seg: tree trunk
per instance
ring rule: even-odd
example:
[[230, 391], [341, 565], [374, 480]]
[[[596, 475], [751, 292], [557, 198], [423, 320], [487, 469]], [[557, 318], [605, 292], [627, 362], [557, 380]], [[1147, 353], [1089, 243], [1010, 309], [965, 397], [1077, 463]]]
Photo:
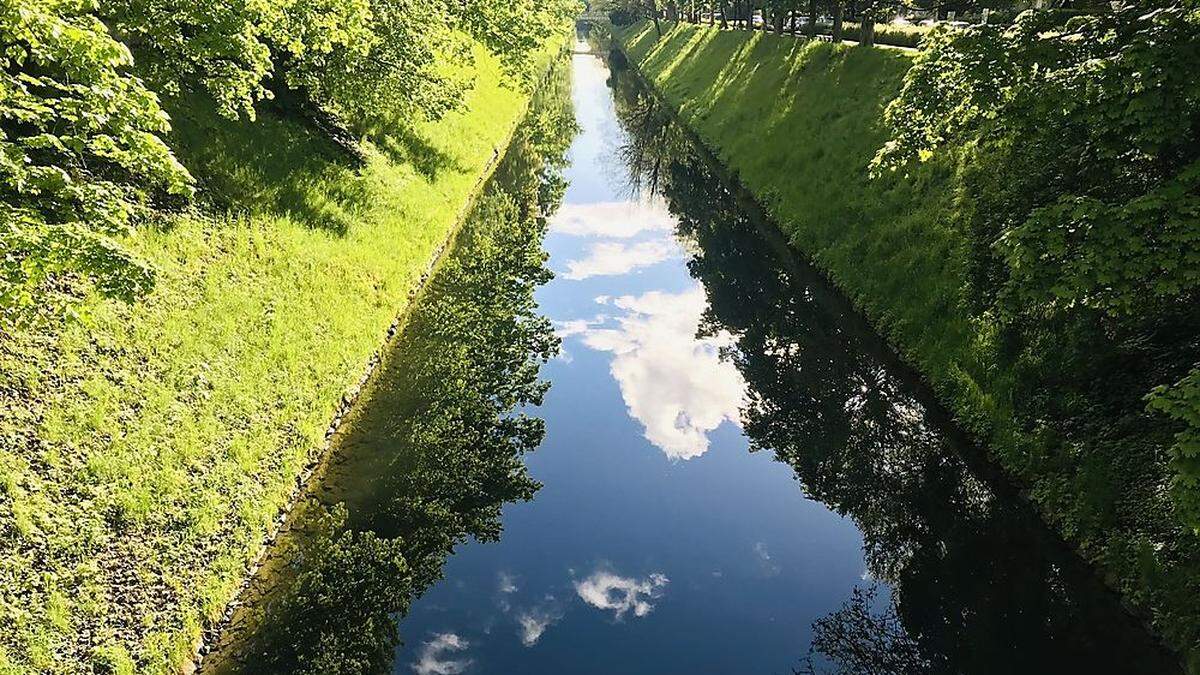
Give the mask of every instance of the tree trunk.
[[292, 120], [313, 131], [328, 141], [355, 168], [365, 167], [368, 161], [368, 157], [357, 137], [340, 119], [320, 106], [310, 95], [305, 87], [292, 88], [282, 77], [272, 76], [268, 81], [270, 89], [275, 95], [268, 108], [284, 119]]
[[815, 39], [817, 32], [817, 0], [809, 0], [808, 7], [808, 23], [806, 32], [809, 39]]
[[861, 29], [859, 41], [861, 45], [868, 46], [874, 46], [875, 36], [875, 13], [873, 5], [865, 6], [859, 17]]
[[837, 0], [834, 5], [834, 9], [832, 33], [832, 42], [841, 44], [843, 38], [844, 6], [843, 0]]
[[721, 13], [722, 13], [720, 25], [721, 29], [726, 29], [728, 26], [729, 4], [726, 0], [722, 0], [721, 5]]

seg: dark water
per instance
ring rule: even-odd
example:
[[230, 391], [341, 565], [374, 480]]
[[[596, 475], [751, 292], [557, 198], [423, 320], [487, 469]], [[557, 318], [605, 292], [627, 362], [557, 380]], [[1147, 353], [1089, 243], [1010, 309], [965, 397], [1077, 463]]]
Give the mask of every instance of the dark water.
[[206, 669], [216, 672], [574, 673], [1011, 672], [1170, 672], [1176, 665], [987, 466], [844, 301], [788, 251], [779, 236], [627, 72], [612, 73], [596, 54], [578, 53], [551, 79], [456, 250], [436, 278], [339, 445], [339, 460], [296, 517], [282, 547]]

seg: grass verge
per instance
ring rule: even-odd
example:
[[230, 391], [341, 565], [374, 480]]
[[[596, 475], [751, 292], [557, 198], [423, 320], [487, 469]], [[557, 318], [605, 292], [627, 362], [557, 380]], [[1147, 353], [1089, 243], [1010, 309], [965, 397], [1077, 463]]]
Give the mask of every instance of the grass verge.
[[0, 336], [0, 672], [172, 672], [185, 667], [204, 626], [220, 617], [297, 487], [297, 478], [319, 455], [330, 420], [409, 301], [423, 274], [522, 116], [529, 97], [505, 84], [499, 61], [478, 47], [475, 84], [462, 111], [384, 138], [360, 172], [348, 167], [319, 135], [267, 114], [254, 123], [225, 121], [200, 101], [185, 101], [176, 108], [173, 145], [213, 202], [207, 209], [140, 231], [129, 244], [160, 271], [155, 290], [136, 305], [90, 300], [84, 307], [85, 320]]
[[881, 112], [897, 92], [913, 56], [902, 51], [829, 45], [742, 31], [725, 31], [685, 24], [671, 25], [660, 38], [652, 25], [644, 23], [625, 28], [616, 35], [629, 59], [729, 169], [751, 190], [796, 247], [816, 263], [854, 302], [908, 362], [920, 370], [966, 430], [985, 441], [994, 457], [1026, 490], [1049, 522], [1082, 551], [1137, 612], [1151, 620], [1170, 645], [1187, 655], [1200, 671], [1200, 612], [1193, 600], [1200, 585], [1200, 558], [1195, 541], [1181, 534], [1165, 489], [1165, 465], [1131, 448], [1119, 456], [1088, 455], [1058, 456], [1013, 422], [1013, 375], [998, 365], [996, 336], [966, 310], [963, 296], [968, 243], [957, 217], [964, 207], [956, 185], [963, 157], [954, 151], [903, 174], [869, 179], [867, 163], [887, 139]]

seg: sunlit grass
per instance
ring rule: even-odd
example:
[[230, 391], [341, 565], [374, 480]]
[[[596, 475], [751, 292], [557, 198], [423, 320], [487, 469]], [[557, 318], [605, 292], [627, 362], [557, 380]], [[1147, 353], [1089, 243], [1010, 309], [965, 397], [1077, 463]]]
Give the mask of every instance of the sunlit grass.
[[160, 271], [154, 293], [134, 306], [92, 301], [87, 324], [0, 338], [0, 654], [0, 672], [171, 672], [187, 661], [203, 624], [223, 611], [305, 466], [317, 456], [328, 424], [343, 394], [357, 381], [437, 249], [456, 223], [485, 169], [506, 143], [526, 104], [526, 95], [503, 84], [499, 62], [481, 49], [476, 52], [477, 83], [463, 112], [418, 127], [404, 138], [383, 138], [362, 171], [354, 171], [319, 135], [267, 114], [254, 123], [225, 121], [194, 99], [175, 110], [175, 145], [212, 203], [200, 213], [140, 231], [129, 243]]
[[[969, 351], [974, 332], [957, 308], [963, 261], [959, 240], [947, 215], [952, 212], [947, 165], [923, 166], [915, 177], [870, 179], [867, 164], [887, 137], [881, 123], [883, 106], [895, 96], [912, 57], [898, 51], [846, 47], [738, 31], [719, 31], [680, 24], [658, 40], [651, 26], [634, 26], [624, 37], [631, 57], [708, 144], [759, 198], [799, 249], [812, 257], [873, 319], [935, 373], [949, 373]], [[686, 60], [677, 56], [684, 48], [693, 52]]]

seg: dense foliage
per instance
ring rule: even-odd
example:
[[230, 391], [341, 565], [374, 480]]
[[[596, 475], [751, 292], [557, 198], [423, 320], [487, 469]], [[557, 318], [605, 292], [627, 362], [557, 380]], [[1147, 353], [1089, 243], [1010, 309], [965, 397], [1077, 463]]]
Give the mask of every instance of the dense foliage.
[[130, 301], [149, 290], [154, 272], [122, 243], [131, 226], [163, 208], [184, 205], [192, 193], [192, 180], [164, 140], [170, 128], [158, 96], [208, 95], [224, 116], [254, 119], [263, 101], [276, 100], [275, 111], [308, 120], [320, 131], [340, 137], [403, 127], [414, 121], [437, 119], [460, 105], [472, 84], [468, 77], [477, 41], [504, 60], [514, 85], [531, 82], [534, 54], [577, 8], [573, 0], [509, 2], [505, 0], [310, 0], [193, 2], [185, 0], [11, 0], [0, 5], [0, 42], [5, 66], [0, 85], [0, 139], [3, 163], [0, 167], [0, 309], [10, 318], [22, 309], [60, 304], [94, 287], [104, 294]]
[[99, 7], [116, 34], [144, 56], [144, 70], [159, 89], [167, 94], [178, 94], [184, 88], [200, 86], [210, 93], [224, 113], [231, 115], [243, 113], [253, 117], [255, 103], [271, 95], [265, 81], [277, 67], [277, 61], [288, 60], [293, 67], [315, 66], [338, 50], [364, 51], [372, 42], [371, 15], [367, 0], [255, 2], [232, 0], [198, 3], [175, 0], [114, 0]]
[[[894, 136], [875, 158], [877, 170], [929, 158], [951, 144], [963, 149], [964, 228], [972, 243], [970, 302], [1002, 324], [1013, 360], [1029, 374], [1021, 384], [1032, 391], [1048, 384], [1032, 365], [1053, 363], [1075, 381], [1061, 386], [1074, 401], [1055, 411], [1029, 411], [1032, 425], [1098, 428], [1083, 421], [1111, 414], [1125, 395], [1151, 394], [1152, 406], [1175, 417], [1184, 428], [1175, 447], [1176, 498], [1192, 526], [1200, 528], [1200, 475], [1194, 438], [1200, 402], [1194, 384], [1200, 370], [1186, 371], [1200, 360], [1200, 340], [1194, 324], [1200, 293], [1200, 84], [1200, 9], [1174, 3], [1153, 9], [1126, 7], [1114, 12], [1064, 19], [1053, 12], [1024, 12], [1010, 28], [981, 26], [933, 33], [886, 114]], [[1144, 376], [1125, 379], [1134, 392], [1115, 392], [1095, 385], [1121, 360], [1142, 368]]]
[[3, 313], [61, 299], [53, 284], [65, 272], [95, 280], [104, 294], [129, 299], [144, 291], [152, 282], [152, 271], [117, 242], [152, 205], [189, 196], [190, 178], [160, 137], [169, 124], [155, 94], [129, 72], [133, 60], [127, 47], [112, 38], [84, 0], [12, 0], [0, 4], [0, 169], [0, 309]]
[[143, 54], [155, 82], [170, 94], [190, 86], [201, 86], [213, 96], [225, 113], [254, 115], [256, 102], [283, 94], [285, 89], [299, 89], [315, 103], [343, 117], [343, 122], [356, 126], [418, 114], [436, 118], [455, 106], [469, 83], [459, 80], [459, 70], [472, 56], [466, 37], [474, 37], [510, 64], [514, 73], [528, 68], [532, 54], [576, 6], [569, 0], [508, 2], [497, 0], [448, 1], [444, 0], [284, 0], [280, 2], [247, 2], [240, 0], [200, 3], [183, 0], [122, 0], [104, 5], [103, 14], [116, 30]]

